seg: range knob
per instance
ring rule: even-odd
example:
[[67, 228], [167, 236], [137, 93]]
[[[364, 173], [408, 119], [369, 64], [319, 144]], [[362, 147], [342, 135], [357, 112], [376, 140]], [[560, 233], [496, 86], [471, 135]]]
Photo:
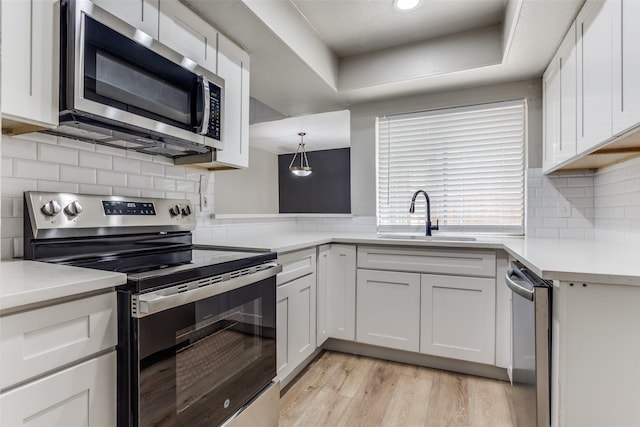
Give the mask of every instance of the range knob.
[[189, 216], [192, 212], [189, 205], [187, 205], [182, 208], [182, 215], [185, 216]]
[[173, 205], [169, 210], [170, 215], [173, 217], [179, 215], [181, 212], [180, 206], [178, 205]]
[[61, 208], [59, 204], [56, 200], [51, 200], [45, 204], [41, 207], [41, 211], [47, 216], [52, 217], [56, 215], [60, 212]]
[[79, 215], [83, 210], [83, 208], [80, 203], [76, 200], [70, 203], [66, 206], [64, 210], [66, 214], [72, 217]]

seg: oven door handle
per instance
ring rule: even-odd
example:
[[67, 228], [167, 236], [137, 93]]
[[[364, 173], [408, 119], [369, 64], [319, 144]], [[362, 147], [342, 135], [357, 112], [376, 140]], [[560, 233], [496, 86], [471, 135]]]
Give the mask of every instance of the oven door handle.
[[247, 269], [246, 274], [232, 272], [170, 287], [153, 292], [132, 295], [132, 318], [142, 318], [160, 312], [228, 292], [273, 277], [282, 271], [282, 265], [272, 262]]

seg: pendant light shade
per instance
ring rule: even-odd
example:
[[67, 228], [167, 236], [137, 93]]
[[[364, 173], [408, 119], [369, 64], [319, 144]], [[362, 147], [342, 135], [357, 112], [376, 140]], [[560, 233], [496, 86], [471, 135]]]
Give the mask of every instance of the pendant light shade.
[[[297, 176], [307, 176], [312, 173], [312, 169], [309, 165], [305, 148], [304, 140], [303, 139], [306, 134], [305, 132], [299, 132], [298, 135], [302, 138], [298, 146], [297, 150], [292, 159], [289, 167], [289, 171], [293, 174]], [[298, 155], [300, 155], [300, 160], [299, 165], [294, 164]]]

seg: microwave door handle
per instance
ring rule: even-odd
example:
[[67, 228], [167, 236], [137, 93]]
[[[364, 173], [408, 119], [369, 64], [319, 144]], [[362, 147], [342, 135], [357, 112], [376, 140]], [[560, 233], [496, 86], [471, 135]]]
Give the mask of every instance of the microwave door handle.
[[211, 114], [210, 99], [210, 87], [208, 79], [202, 75], [198, 75], [198, 82], [202, 91], [203, 96], [202, 99], [203, 115], [201, 124], [198, 129], [198, 133], [205, 136], [208, 132], [209, 123]]

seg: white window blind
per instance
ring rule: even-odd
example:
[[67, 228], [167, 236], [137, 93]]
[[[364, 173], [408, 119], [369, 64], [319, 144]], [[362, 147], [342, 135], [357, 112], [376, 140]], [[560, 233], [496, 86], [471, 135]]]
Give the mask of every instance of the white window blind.
[[377, 118], [377, 214], [379, 231], [424, 231], [426, 204], [425, 197], [419, 194], [414, 215], [409, 213], [411, 197], [416, 190], [426, 190], [431, 203], [431, 219], [434, 224], [438, 218], [442, 230], [455, 231], [495, 232], [513, 234], [524, 234], [524, 154], [526, 127], [525, 100], [519, 100], [415, 113], [381, 117]]

